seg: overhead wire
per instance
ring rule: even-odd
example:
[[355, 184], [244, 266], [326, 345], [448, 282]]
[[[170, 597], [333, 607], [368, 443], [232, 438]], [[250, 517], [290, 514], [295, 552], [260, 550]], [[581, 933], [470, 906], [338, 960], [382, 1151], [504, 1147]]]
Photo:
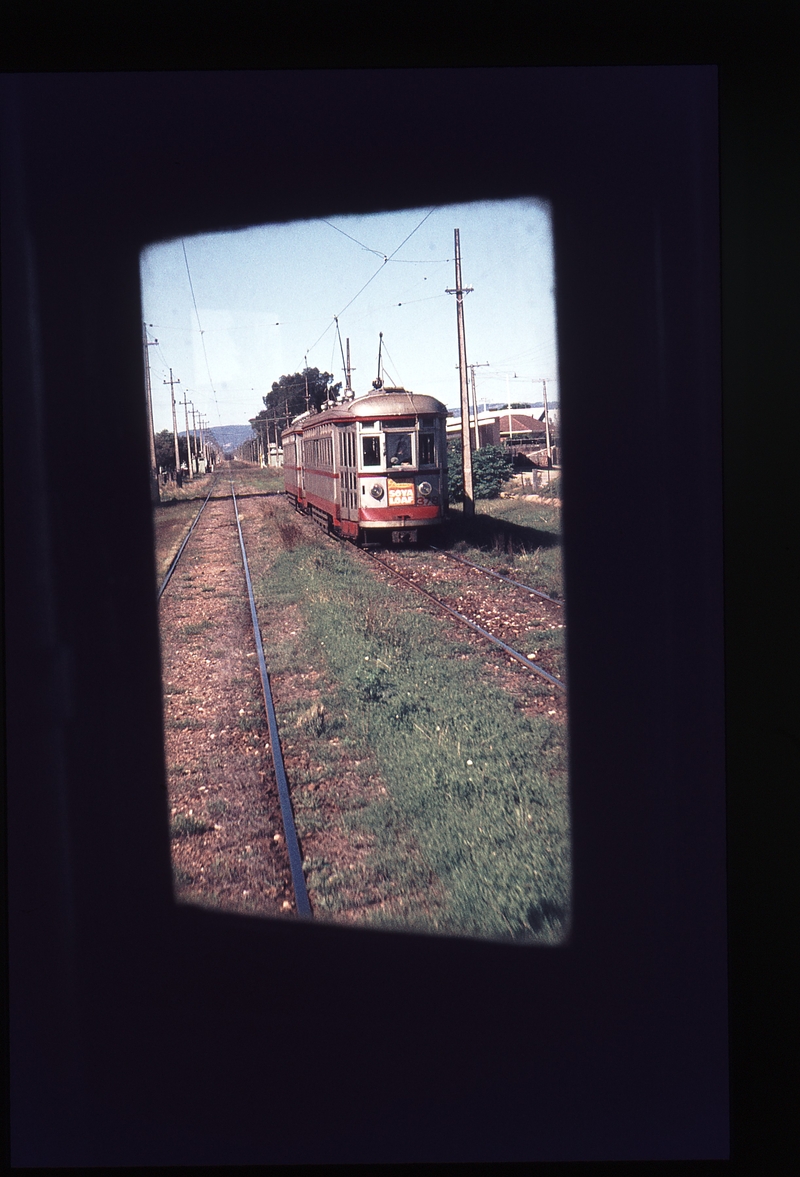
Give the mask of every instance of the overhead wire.
[[210, 371], [204, 337], [204, 333], [200, 321], [199, 314], [190, 271], [185, 245], [185, 241], [181, 238], [181, 243], [186, 267], [187, 275], [201, 339], [205, 362], [209, 380], [214, 398], [218, 416], [220, 427], [222, 426], [222, 420], [215, 387]]
[[[329, 221], [324, 218], [320, 218], [323, 222], [352, 241], [360, 246], [361, 248], [382, 258], [386, 261], [393, 260], [394, 254], [388, 256], [380, 251], [367, 246]], [[439, 264], [438, 259], [397, 259], [398, 264]], [[452, 258], [442, 259], [442, 264], [452, 262]], [[404, 241], [395, 253], [401, 248]], [[417, 230], [415, 229], [409, 237]], [[430, 216], [430, 212], [426, 215]]]
[[323, 222], [352, 241], [357, 244], [363, 249], [380, 257], [386, 259], [386, 255], [365, 245], [324, 218], [321, 218]]
[[418, 230], [436, 209], [435, 205], [426, 214], [415, 228], [404, 239], [391, 255], [385, 256], [381, 265], [353, 297], [334, 317], [316, 341], [308, 349], [308, 353], [318, 344], [333, 324], [356, 300], [377, 276], [388, 262], [392, 260], [395, 255]]
[[387, 260], [394, 260], [396, 264], [435, 265], [446, 264], [450, 264], [455, 260], [451, 258], [443, 259], [393, 259], [391, 258]]

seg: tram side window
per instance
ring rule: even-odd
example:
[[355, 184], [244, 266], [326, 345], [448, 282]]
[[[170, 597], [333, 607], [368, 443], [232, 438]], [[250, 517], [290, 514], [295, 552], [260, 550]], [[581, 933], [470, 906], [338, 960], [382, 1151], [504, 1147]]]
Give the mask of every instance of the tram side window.
[[365, 437], [362, 439], [363, 447], [363, 463], [365, 467], [370, 466], [374, 467], [381, 465], [380, 448], [380, 437]]
[[420, 451], [420, 465], [435, 465], [434, 433], [420, 433], [419, 437]]

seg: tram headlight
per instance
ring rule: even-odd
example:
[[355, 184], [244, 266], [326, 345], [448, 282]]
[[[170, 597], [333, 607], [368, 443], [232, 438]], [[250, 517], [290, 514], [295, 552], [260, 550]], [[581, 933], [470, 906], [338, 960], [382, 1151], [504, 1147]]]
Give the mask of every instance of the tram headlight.
[[431, 483], [427, 481], [423, 481], [418, 484], [418, 492], [421, 496], [426, 497], [430, 496], [432, 489]]
[[371, 488], [370, 493], [372, 497], [379, 501], [384, 497], [384, 491], [383, 487], [379, 484], [374, 484]]

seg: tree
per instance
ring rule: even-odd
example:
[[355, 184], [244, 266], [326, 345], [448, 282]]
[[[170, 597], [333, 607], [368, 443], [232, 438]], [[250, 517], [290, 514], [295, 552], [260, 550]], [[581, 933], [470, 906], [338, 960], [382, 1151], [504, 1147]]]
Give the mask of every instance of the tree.
[[[171, 471], [175, 471], [175, 454], [173, 432], [164, 430], [155, 435], [154, 442], [155, 442], [156, 462], [157, 467]], [[178, 440], [181, 463], [187, 463], [187, 447], [186, 438], [179, 435]]]
[[321, 372], [316, 368], [308, 368], [300, 372], [281, 376], [279, 380], [273, 383], [271, 391], [262, 399], [265, 406], [250, 422], [251, 427], [266, 440], [267, 424], [271, 427], [276, 421], [279, 429], [285, 427], [289, 420], [310, 408], [318, 411], [327, 400], [336, 402], [342, 387], [342, 382], [334, 383], [334, 376], [326, 372]]
[[[480, 448], [473, 453], [473, 492], [476, 499], [494, 498], [498, 495], [504, 481], [511, 476], [514, 462], [504, 446], [488, 445]], [[448, 483], [449, 497], [451, 501], [461, 501], [463, 497], [463, 475], [461, 439], [459, 437], [448, 440]]]

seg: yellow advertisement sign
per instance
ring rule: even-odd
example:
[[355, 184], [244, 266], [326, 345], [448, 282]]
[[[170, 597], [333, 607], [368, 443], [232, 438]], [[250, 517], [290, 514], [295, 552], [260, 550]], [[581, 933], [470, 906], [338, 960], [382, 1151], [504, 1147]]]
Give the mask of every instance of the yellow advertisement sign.
[[388, 480], [388, 505], [392, 506], [407, 505], [414, 505], [415, 499], [415, 489], [413, 483], [405, 482], [396, 482], [390, 478]]

